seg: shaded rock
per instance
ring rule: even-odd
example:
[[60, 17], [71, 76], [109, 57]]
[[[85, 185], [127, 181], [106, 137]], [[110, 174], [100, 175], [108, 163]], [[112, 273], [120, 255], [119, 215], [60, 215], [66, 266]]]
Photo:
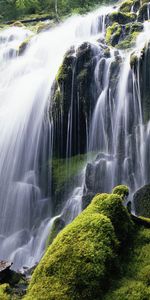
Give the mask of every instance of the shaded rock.
[[132, 214], [131, 213], [131, 218], [135, 224], [146, 227], [146, 228], [150, 228], [150, 219], [149, 218], [139, 217]]
[[68, 156], [72, 156], [81, 153], [81, 154], [85, 153], [86, 149], [87, 135], [87, 129], [92, 110], [94, 109], [94, 98], [91, 79], [94, 73], [94, 68], [97, 61], [93, 59], [96, 55], [96, 46], [93, 50], [93, 45], [88, 43], [84, 43], [76, 50], [76, 54], [73, 48], [65, 55], [63, 63], [58, 72], [55, 83], [53, 89], [53, 97], [50, 109], [50, 117], [53, 121], [54, 127], [54, 152], [57, 157], [66, 157], [66, 152]]
[[84, 195], [83, 194], [82, 201], [82, 210], [84, 210], [91, 202], [95, 195], [95, 193], [91, 193], [93, 192], [89, 193], [91, 192], [88, 193]]
[[59, 217], [56, 217], [53, 223], [52, 227], [50, 231], [50, 233], [47, 239], [46, 246], [47, 247], [51, 244], [59, 232], [65, 227], [65, 223], [61, 216], [57, 216]]
[[120, 24], [126, 24], [132, 22], [134, 22], [136, 19], [136, 14], [134, 13], [127, 13], [121, 12], [117, 11], [119, 12], [113, 12], [110, 16], [110, 24], [111, 24], [115, 22], [119, 23]]
[[148, 5], [150, 4], [145, 3], [140, 7], [138, 17], [138, 21], [142, 22], [146, 20], [148, 20], [148, 8], [149, 10]]
[[0, 261], [0, 283], [8, 283], [13, 286], [13, 285], [17, 284], [20, 280], [23, 277], [21, 273], [16, 272], [12, 270], [11, 269], [11, 268], [13, 264], [13, 263], [5, 261]]
[[139, 216], [141, 216], [149, 218], [150, 216], [150, 185], [145, 185], [135, 193], [133, 197], [133, 201], [135, 209], [135, 213]]

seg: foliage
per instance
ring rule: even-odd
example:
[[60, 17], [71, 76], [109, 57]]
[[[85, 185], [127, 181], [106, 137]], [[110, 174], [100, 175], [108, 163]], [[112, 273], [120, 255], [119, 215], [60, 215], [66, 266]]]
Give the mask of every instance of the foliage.
[[9, 20], [18, 18], [23, 16], [26, 15], [34, 14], [44, 12], [55, 13], [53, 14], [61, 16], [66, 15], [72, 13], [83, 13], [91, 9], [93, 6], [101, 3], [102, 4], [104, 2], [97, 0], [73, 0], [75, 1], [69, 0], [0, 0], [0, 9], [3, 20]]

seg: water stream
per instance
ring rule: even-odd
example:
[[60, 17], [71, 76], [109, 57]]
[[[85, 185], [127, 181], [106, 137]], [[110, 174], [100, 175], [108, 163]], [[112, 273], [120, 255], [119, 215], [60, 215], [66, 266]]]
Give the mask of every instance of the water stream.
[[[0, 259], [5, 259], [13, 261], [15, 270], [26, 266], [30, 267], [40, 260], [45, 248], [45, 242], [56, 217], [52, 215], [51, 180], [51, 172], [45, 167], [48, 161], [52, 160], [53, 150], [53, 125], [49, 120], [48, 112], [51, 99], [51, 88], [66, 51], [73, 45], [77, 48], [85, 41], [91, 42], [99, 49], [97, 39], [104, 36], [106, 15], [114, 9], [110, 7], [102, 8], [84, 17], [74, 16], [55, 28], [39, 34], [32, 37], [26, 50], [20, 57], [17, 50], [21, 42], [32, 35], [30, 31], [22, 28], [12, 27], [0, 33], [0, 150]], [[105, 65], [102, 83], [99, 79], [99, 69], [101, 65], [101, 60], [97, 59], [94, 77], [98, 93], [95, 107], [90, 126], [87, 130], [87, 151], [98, 153], [97, 159], [92, 165], [98, 165], [100, 178], [103, 177], [102, 191], [109, 191], [117, 184], [122, 183], [127, 184], [133, 191], [150, 180], [146, 165], [146, 156], [148, 152], [150, 133], [150, 122], [145, 126], [143, 121], [139, 80], [139, 71], [135, 72], [129, 67], [130, 53], [118, 52], [117, 56], [120, 61], [119, 66], [119, 74], [116, 89], [112, 93], [111, 70], [112, 65], [116, 60], [116, 53], [113, 49], [109, 58], [105, 59]], [[86, 170], [84, 169], [79, 186], [69, 195], [63, 210], [60, 214], [65, 220], [66, 224], [72, 221], [82, 210], [81, 201], [85, 184], [85, 176]], [[71, 139], [73, 107], [73, 93], [69, 114], [67, 152], [67, 157], [71, 155]], [[145, 22], [145, 28], [138, 38], [136, 48], [141, 49], [147, 38], [147, 32], [150, 33], [149, 25]]]

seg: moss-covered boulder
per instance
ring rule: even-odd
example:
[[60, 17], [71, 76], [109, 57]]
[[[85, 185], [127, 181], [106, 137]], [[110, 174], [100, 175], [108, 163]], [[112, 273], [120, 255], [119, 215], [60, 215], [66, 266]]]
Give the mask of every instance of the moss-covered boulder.
[[122, 28], [120, 24], [116, 22], [115, 21], [112, 25], [107, 28], [106, 35], [106, 41], [109, 45], [116, 46], [114, 45], [118, 44], [121, 34], [122, 30]]
[[95, 213], [80, 216], [70, 225], [65, 228], [58, 236], [50, 247], [40, 263], [34, 273], [25, 299], [32, 299], [36, 300], [40, 299], [47, 300], [56, 299], [54, 300], [92, 299], [97, 299], [101, 298], [103, 291], [109, 283], [109, 275], [112, 270], [115, 259], [115, 251], [117, 243], [112, 225], [108, 217]]
[[143, 29], [143, 24], [139, 22], [131, 23], [129, 23], [125, 25], [120, 25], [119, 23], [115, 22], [112, 25], [107, 28], [106, 35], [106, 40], [108, 44], [116, 47], [120, 49], [126, 49], [131, 47], [134, 46], [136, 39], [138, 35]]
[[119, 186], [114, 187], [112, 191], [113, 194], [117, 194], [124, 200], [126, 200], [129, 194], [129, 188], [127, 186], [123, 185], [119, 185]]
[[137, 215], [145, 217], [150, 218], [150, 185], [145, 185], [134, 194], [133, 199], [134, 204], [135, 208], [135, 212]]
[[117, 12], [113, 12], [110, 16], [110, 22], [112, 23], [116, 22], [120, 24], [126, 24], [131, 22], [131, 23], [135, 21], [136, 19], [136, 14], [134, 13], [126, 13], [118, 11]]
[[[102, 194], [96, 196], [88, 207], [69, 225], [56, 237], [36, 269], [34, 273], [25, 299], [28, 300], [34, 299], [35, 300], [41, 299], [46, 300], [56, 299], [55, 300], [74, 300], [78, 299], [95, 300], [103, 299], [103, 297], [110, 284], [111, 279], [118, 269], [118, 265], [116, 257], [119, 245], [116, 235], [119, 237], [119, 241], [122, 242], [128, 231], [128, 237], [131, 233], [133, 228], [132, 222], [126, 210], [122, 204], [122, 199], [117, 195]], [[120, 233], [122, 230], [122, 237], [120, 237]]]
[[91, 203], [87, 208], [87, 210], [92, 210], [96, 212], [100, 212], [108, 217], [111, 221], [114, 227], [116, 235], [119, 241], [123, 244], [131, 237], [132, 237], [133, 231], [133, 223], [127, 210], [122, 204], [122, 195], [112, 194], [111, 195], [107, 194], [99, 194], [94, 197]]
[[133, 6], [134, 1], [132, 0], [126, 0], [122, 2], [120, 7], [119, 10], [120, 11], [124, 13], [130, 13]]
[[149, 266], [150, 258], [150, 229], [146, 229], [142, 227], [138, 226], [138, 228], [134, 236], [132, 246], [129, 250], [129, 247], [127, 251], [124, 255], [124, 258], [122, 262], [122, 275], [114, 283], [112, 287], [108, 291], [107, 295], [102, 299], [107, 300], [150, 300], [150, 289], [149, 280], [150, 270]]
[[0, 286], [0, 299], [5, 300], [10, 300], [11, 298], [9, 294], [9, 285], [7, 284], [3, 284], [1, 285]]

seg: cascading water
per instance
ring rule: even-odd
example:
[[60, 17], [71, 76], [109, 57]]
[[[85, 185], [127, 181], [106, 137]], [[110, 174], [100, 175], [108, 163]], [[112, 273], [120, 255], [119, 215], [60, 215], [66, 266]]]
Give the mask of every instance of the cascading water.
[[[109, 57], [102, 57], [101, 53], [102, 49], [96, 39], [104, 39], [107, 16], [113, 9], [108, 7], [92, 13], [85, 17], [75, 16], [53, 29], [33, 37], [31, 32], [22, 28], [13, 27], [1, 33], [0, 38], [0, 61], [1, 65], [0, 76], [0, 126], [1, 130], [0, 141], [0, 209], [1, 213], [0, 222], [0, 259], [6, 259], [14, 262], [14, 268], [20, 268], [25, 265], [30, 267], [40, 259], [44, 251], [47, 237], [56, 218], [62, 217], [67, 225], [79, 214], [82, 208], [81, 198], [86, 191], [98, 192], [110, 191], [115, 184], [126, 183], [133, 191], [150, 180], [146, 166], [146, 158], [148, 154], [149, 147], [150, 125], [143, 122], [143, 115], [141, 103], [140, 78], [139, 79], [140, 65], [134, 71], [130, 66], [130, 53], [112, 50]], [[54, 139], [53, 122], [49, 121], [48, 109], [54, 80], [67, 50], [72, 46], [76, 49], [84, 42], [88, 42], [94, 43], [96, 65], [94, 74], [95, 100], [95, 107], [89, 123], [86, 118], [86, 134], [87, 152], [97, 153], [96, 160], [88, 164], [86, 169], [81, 172], [78, 183], [72, 193], [68, 195], [68, 199], [57, 217], [53, 215], [53, 200], [51, 196], [51, 171], [48, 164], [53, 158], [53, 143]], [[75, 74], [73, 71], [71, 90], [70, 108], [68, 113], [66, 157], [66, 162], [69, 171], [69, 158], [72, 154], [72, 135], [73, 127]], [[146, 29], [149, 33], [149, 26], [145, 22], [145, 28], [137, 40], [137, 48], [142, 48], [147, 38]], [[27, 36], [31, 39], [26, 50], [22, 55], [18, 56], [17, 48]], [[87, 175], [92, 173], [92, 183], [91, 183]], [[76, 51], [74, 57], [74, 69], [76, 66]]]
[[[0, 61], [1, 65], [0, 76], [0, 125], [1, 129], [0, 146], [0, 209], [1, 213], [0, 222], [0, 259], [5, 259], [13, 261], [14, 268], [18, 269], [25, 265], [32, 266], [40, 259], [45, 247], [45, 241], [51, 226], [52, 211], [51, 196], [50, 191], [44, 187], [50, 186], [51, 178], [51, 174], [47, 175], [47, 162], [52, 159], [53, 135], [52, 124], [49, 123], [48, 110], [48, 99], [50, 99], [50, 91], [59, 67], [61, 64], [65, 53], [71, 46], [80, 44], [98, 33], [97, 26], [98, 20], [93, 23], [93, 16], [100, 14], [99, 11], [86, 17], [74, 17], [52, 30], [40, 34], [31, 39], [24, 54], [20, 56], [17, 55], [17, 49], [20, 43], [26, 38], [31, 36], [31, 32], [21, 28], [13, 27], [2, 32], [0, 36]], [[73, 208], [73, 213], [71, 218], [67, 222], [73, 218], [80, 212], [80, 203], [77, 208]], [[76, 190], [72, 197], [78, 202], [79, 195], [81, 195], [81, 190]], [[100, 27], [100, 31], [104, 31], [104, 17], [101, 17]], [[66, 215], [66, 207], [62, 213]], [[106, 14], [110, 9], [108, 7]], [[69, 210], [71, 205], [68, 204]]]

